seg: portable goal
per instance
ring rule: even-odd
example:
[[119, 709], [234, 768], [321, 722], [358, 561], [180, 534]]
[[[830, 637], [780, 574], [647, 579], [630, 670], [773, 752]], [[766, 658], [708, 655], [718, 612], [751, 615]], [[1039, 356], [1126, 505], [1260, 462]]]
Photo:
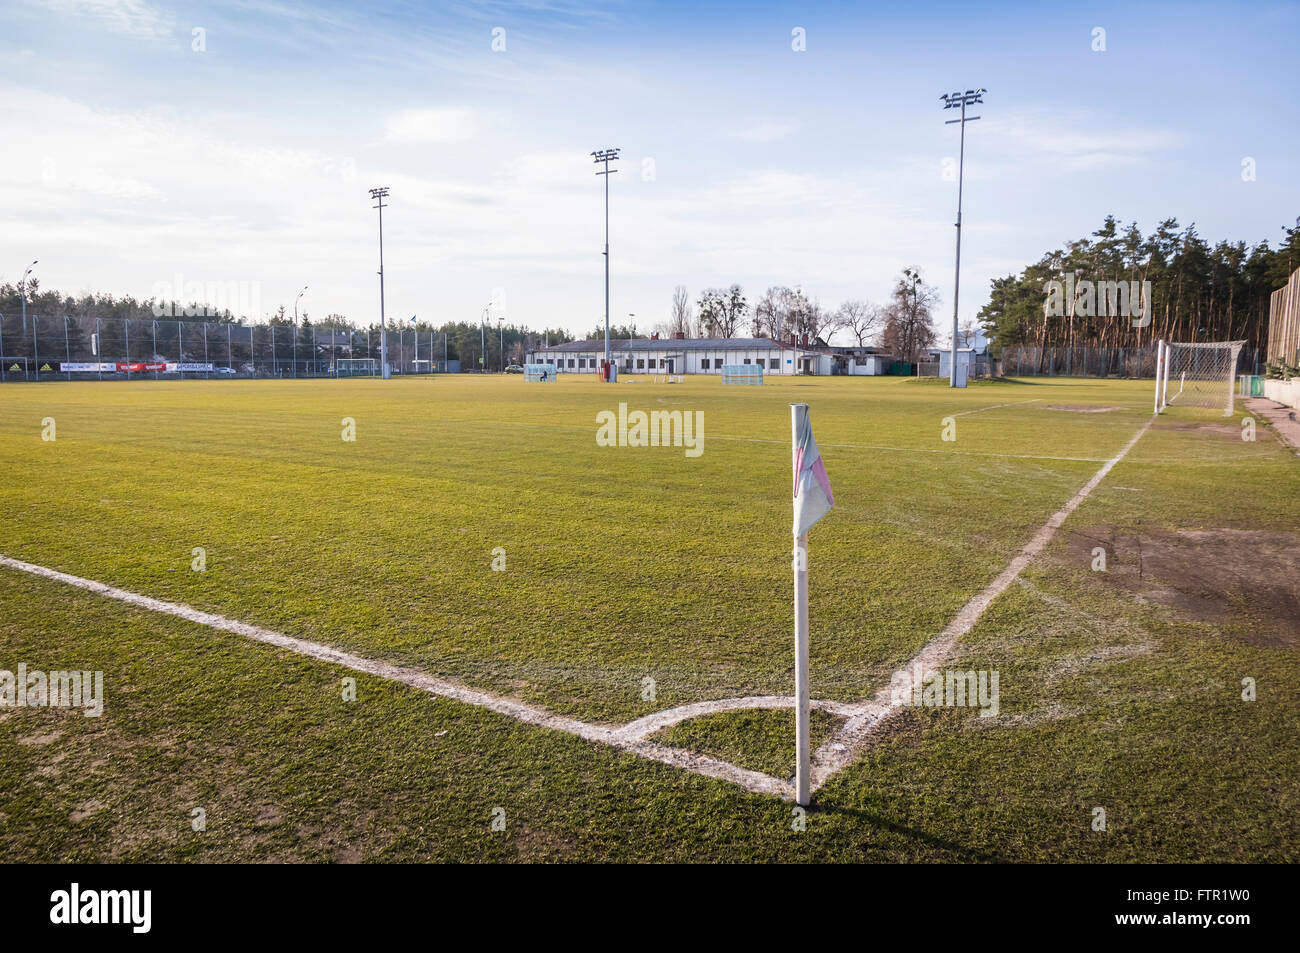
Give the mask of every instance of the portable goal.
[[1222, 411], [1224, 417], [1232, 414], [1238, 355], [1245, 341], [1178, 343], [1158, 342], [1155, 409], [1161, 412], [1169, 405], [1205, 407]]
[[524, 368], [525, 372], [525, 381], [530, 382], [553, 382], [556, 380], [558, 373], [557, 367], [549, 364], [526, 364]]
[[374, 358], [340, 358], [335, 361], [336, 376], [340, 377], [363, 376], [376, 376], [378, 372], [378, 361]]
[[763, 385], [763, 368], [756, 364], [741, 364], [739, 365], [724, 365], [722, 369], [721, 383], [725, 385]]

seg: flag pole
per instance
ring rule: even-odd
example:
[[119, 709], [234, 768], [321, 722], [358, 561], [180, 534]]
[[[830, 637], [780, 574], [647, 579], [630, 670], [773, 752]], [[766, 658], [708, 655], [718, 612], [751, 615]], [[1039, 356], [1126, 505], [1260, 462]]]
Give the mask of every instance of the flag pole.
[[[795, 626], [795, 681], [796, 749], [795, 797], [797, 805], [808, 807], [811, 798], [810, 705], [809, 682], [808, 568], [808, 533], [796, 536], [793, 557]], [[792, 469], [796, 482], [798, 478], [798, 416], [801, 408], [806, 410], [807, 404], [792, 404]]]

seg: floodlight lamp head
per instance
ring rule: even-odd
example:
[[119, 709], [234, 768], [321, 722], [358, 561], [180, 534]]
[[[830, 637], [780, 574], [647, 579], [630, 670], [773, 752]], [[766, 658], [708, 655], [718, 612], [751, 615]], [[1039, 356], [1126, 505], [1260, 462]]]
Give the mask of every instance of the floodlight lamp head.
[[618, 160], [621, 150], [618, 146], [613, 148], [593, 151], [591, 154], [595, 163], [600, 163]]
[[389, 187], [370, 188], [369, 193], [372, 198], [379, 198], [386, 197], [389, 193]]

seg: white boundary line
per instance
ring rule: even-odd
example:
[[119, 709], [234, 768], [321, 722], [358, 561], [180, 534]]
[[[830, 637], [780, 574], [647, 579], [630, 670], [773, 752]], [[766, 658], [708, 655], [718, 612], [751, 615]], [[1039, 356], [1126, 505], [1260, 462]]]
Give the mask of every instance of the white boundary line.
[[[792, 696], [752, 696], [694, 703], [654, 713], [621, 726], [593, 724], [555, 714], [522, 702], [455, 684], [415, 669], [375, 660], [177, 603], [163, 601], [64, 572], [0, 555], [0, 566], [69, 585], [141, 608], [234, 634], [302, 655], [407, 685], [437, 696], [483, 708], [525, 723], [561, 731], [707, 777], [727, 781], [754, 793], [793, 799], [793, 786], [789, 781], [690, 751], [652, 742], [647, 739], [664, 728], [705, 715], [734, 710], [793, 708]], [[959, 637], [970, 631], [989, 605], [1009, 586], [1048, 543], [1062, 523], [1124, 457], [1152, 424], [1154, 416], [1041, 528], [1005, 569], [960, 610], [946, 628], [905, 665], [909, 668], [934, 669], [950, 657]], [[847, 719], [841, 729], [813, 755], [813, 787], [814, 791], [853, 761], [861, 751], [873, 729], [897, 709], [887, 685], [872, 698], [856, 704], [814, 700], [813, 706]]]
[[975, 409], [960, 412], [948, 415], [954, 417], [978, 413], [990, 410], [1019, 405], [1043, 400], [1045, 398], [1036, 398], [1022, 401], [1017, 401]]
[[[1066, 519], [1126, 455], [1150, 427], [1155, 418], [1151, 417], [1137, 432], [1077, 493], [1040, 528], [1020, 552], [996, 578], [970, 600], [939, 635], [919, 651], [903, 668], [914, 671], [919, 665], [922, 672], [934, 670], [951, 657], [958, 639], [970, 631], [989, 606], [1021, 573], [1046, 546]], [[873, 730], [900, 706], [893, 700], [892, 686], [885, 686], [870, 700], [858, 706], [858, 712], [813, 755], [813, 785], [814, 791], [850, 763], [861, 751]]]

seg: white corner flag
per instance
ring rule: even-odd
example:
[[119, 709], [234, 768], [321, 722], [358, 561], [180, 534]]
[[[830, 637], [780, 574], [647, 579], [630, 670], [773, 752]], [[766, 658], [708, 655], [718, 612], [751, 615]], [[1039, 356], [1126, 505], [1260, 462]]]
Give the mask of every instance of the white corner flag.
[[804, 534], [830, 510], [834, 503], [833, 495], [820, 453], [811, 428], [808, 404], [792, 404], [793, 449], [794, 453], [794, 512], [793, 533], [796, 537]]
[[792, 418], [793, 511], [795, 604], [796, 754], [795, 788], [796, 804], [807, 807], [811, 798], [810, 702], [809, 673], [808, 577], [807, 532], [834, 506], [833, 493], [811, 428], [808, 404], [791, 404]]

